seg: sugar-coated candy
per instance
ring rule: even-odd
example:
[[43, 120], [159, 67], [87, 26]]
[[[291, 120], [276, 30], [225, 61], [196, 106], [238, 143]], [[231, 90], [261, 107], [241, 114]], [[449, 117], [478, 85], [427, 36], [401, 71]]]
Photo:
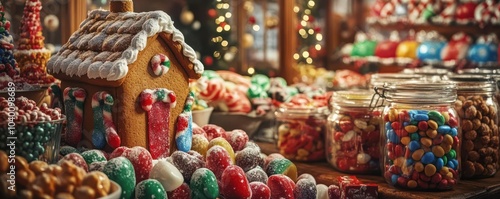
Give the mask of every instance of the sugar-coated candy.
[[104, 152], [96, 149], [92, 149], [92, 150], [85, 151], [81, 153], [81, 155], [84, 159], [86, 161], [87, 165], [89, 165], [94, 162], [106, 161], [107, 160], [105, 154], [104, 156]]
[[294, 181], [287, 176], [282, 174], [276, 174], [270, 176], [267, 183], [268, 186], [271, 191], [271, 199], [294, 199], [294, 191], [295, 185]]
[[285, 158], [282, 154], [278, 153], [272, 153], [270, 154], [266, 156], [265, 155], [264, 162], [264, 167], [263, 167], [264, 169], [267, 168], [268, 164], [273, 160], [277, 158], [285, 159], [283, 158]]
[[229, 165], [223, 172], [221, 179], [221, 185], [220, 189], [221, 193], [225, 198], [244, 199], [252, 197], [252, 192], [248, 181], [243, 170], [239, 166], [235, 165]]
[[220, 137], [224, 137], [222, 136], [226, 133], [225, 131], [222, 127], [212, 124], [208, 124], [203, 126], [202, 127], [202, 128], [205, 132], [207, 135], [207, 139], [210, 141], [215, 138]]
[[106, 163], [108, 162], [106, 161], [100, 161], [96, 162], [92, 162], [92, 163], [88, 165], [89, 171], [89, 172], [94, 171], [100, 171], [102, 172]]
[[135, 198], [138, 199], [163, 198], [167, 198], [167, 194], [162, 185], [158, 180], [154, 179], [147, 179], [138, 183], [135, 188]]
[[172, 191], [167, 191], [168, 198], [173, 199], [191, 199], [191, 191], [188, 184], [187, 183], [183, 183], [183, 184], [174, 190]]
[[218, 138], [211, 139], [209, 143], [208, 148], [209, 149], [214, 146], [217, 145], [223, 147], [228, 152], [231, 159], [231, 163], [234, 164], [235, 159], [235, 155], [234, 151], [232, 147], [227, 140], [226, 140], [222, 137], [216, 137]]
[[231, 161], [229, 154], [226, 150], [226, 149], [218, 145], [217, 145], [210, 147], [207, 152], [206, 159], [206, 168], [210, 169], [215, 175], [218, 180], [220, 180], [224, 170], [229, 166], [232, 164]]
[[235, 164], [239, 166], [246, 172], [258, 166], [263, 167], [264, 165], [264, 159], [260, 156], [260, 152], [255, 148], [247, 147], [242, 150], [237, 152], [236, 155], [235, 160]]
[[191, 150], [192, 150], [196, 151], [202, 155], [205, 156], [208, 149], [209, 142], [207, 138], [204, 135], [200, 134], [194, 134], [192, 138], [192, 145]]
[[206, 168], [198, 168], [193, 174], [189, 184], [191, 191], [191, 197], [194, 199], [214, 199], [218, 197], [219, 195], [219, 188], [216, 177], [215, 176], [213, 172]]
[[228, 131], [225, 133], [225, 137], [232, 147], [234, 151], [239, 151], [243, 149], [248, 141], [249, 141], [249, 138], [246, 132], [240, 129], [235, 129], [232, 131]]
[[293, 191], [294, 191], [294, 196], [295, 198], [312, 199], [316, 199], [317, 195], [316, 183], [313, 181], [307, 178], [303, 178], [299, 180], [298, 180]]
[[175, 151], [170, 157], [170, 159], [173, 165], [177, 168], [182, 168], [179, 170], [182, 174], [185, 182], [189, 182], [193, 174], [196, 170], [200, 168], [205, 167], [205, 162], [203, 157], [198, 153], [194, 151], [189, 151], [188, 153], [180, 151]]
[[296, 181], [297, 177], [297, 169], [294, 163], [287, 159], [282, 159], [278, 158], [270, 161], [266, 169], [266, 172], [269, 177], [276, 174], [281, 174], [285, 175], [294, 181]]
[[[317, 196], [315, 197], [318, 199], [329, 199], [328, 187], [324, 184], [317, 184], [316, 187]], [[337, 197], [340, 198], [340, 197], [341, 196]], [[332, 199], [334, 199], [333, 197]]]
[[313, 183], [316, 184], [316, 179], [311, 174], [307, 173], [302, 173], [304, 174], [299, 175], [297, 179], [297, 182], [302, 179], [307, 179], [309, 181], [315, 182]]
[[207, 138], [207, 134], [203, 128], [199, 126], [195, 123], [193, 123], [192, 131], [193, 135], [195, 135], [199, 134], [205, 137], [206, 138]]
[[166, 160], [165, 159], [161, 159], [155, 164], [150, 173], [149, 176], [150, 179], [155, 179], [159, 181], [163, 186], [163, 187], [167, 192], [172, 191], [176, 189], [180, 186], [181, 186], [184, 181], [184, 178], [178, 168], [177, 168], [172, 164]]
[[109, 155], [109, 159], [110, 159], [121, 156], [124, 151], [128, 149], [130, 149], [126, 146], [121, 146], [116, 148], [115, 148], [111, 154]]
[[271, 195], [271, 191], [269, 187], [265, 183], [256, 181], [255, 182], [251, 182], [249, 183], [251, 191], [252, 191], [252, 195], [251, 199], [270, 199]]
[[122, 190], [121, 198], [131, 198], [135, 188], [136, 180], [134, 168], [131, 162], [127, 158], [123, 157], [117, 157], [109, 160], [106, 164], [103, 170], [103, 172], [107, 175], [109, 179], [119, 184]]
[[340, 198], [341, 196], [340, 188], [336, 185], [332, 185], [328, 186], [328, 198], [332, 198], [330, 199], [336, 198]]
[[66, 155], [58, 161], [59, 165], [63, 162], [62, 161], [66, 160], [70, 161], [74, 164], [80, 167], [86, 171], [87, 173], [88, 171], [88, 166], [85, 160], [80, 154], [76, 153], [71, 153]]
[[121, 156], [125, 157], [130, 160], [132, 164], [134, 167], [136, 178], [136, 183], [137, 183], [148, 178], [151, 170], [153, 166], [152, 157], [148, 150], [143, 147], [137, 146], [135, 146], [124, 151]]
[[268, 176], [264, 170], [259, 166], [256, 167], [246, 172], [245, 174], [249, 182], [253, 182], [258, 181], [258, 182], [267, 183], [268, 177]]
[[259, 152], [261, 151], [260, 147], [254, 142], [250, 141], [246, 143], [244, 148], [252, 148], [258, 150]]

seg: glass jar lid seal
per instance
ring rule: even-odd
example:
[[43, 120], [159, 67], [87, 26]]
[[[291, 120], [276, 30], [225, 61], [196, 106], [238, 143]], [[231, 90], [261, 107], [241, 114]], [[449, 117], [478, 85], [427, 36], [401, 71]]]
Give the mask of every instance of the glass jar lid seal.
[[405, 81], [388, 84], [383, 87], [382, 92], [378, 91], [380, 95], [384, 98], [389, 102], [409, 103], [424, 104], [434, 104], [451, 103], [455, 101], [457, 97], [457, 85], [450, 81], [431, 81], [433, 82], [424, 81], [408, 80], [410, 81]]
[[281, 106], [276, 112], [275, 110], [275, 114], [277, 118], [283, 117], [296, 118], [302, 118], [310, 116], [320, 116], [324, 115], [325, 116], [329, 114], [328, 111], [328, 107], [325, 106], [321, 107], [291, 107]]
[[470, 74], [454, 74], [449, 76], [449, 79], [454, 82], [457, 86], [458, 91], [481, 92], [495, 92], [496, 90], [496, 84], [493, 76], [492, 75]]
[[373, 87], [381, 86], [385, 84], [386, 83], [390, 83], [399, 81], [404, 80], [419, 80], [424, 78], [425, 77], [419, 74], [399, 73], [378, 73], [372, 75], [370, 81], [370, 85]]
[[333, 106], [337, 106], [356, 107], [370, 107], [370, 103], [373, 97], [374, 92], [373, 91], [365, 90], [352, 90], [350, 91], [340, 91], [334, 92], [334, 93], [330, 101], [330, 105]]

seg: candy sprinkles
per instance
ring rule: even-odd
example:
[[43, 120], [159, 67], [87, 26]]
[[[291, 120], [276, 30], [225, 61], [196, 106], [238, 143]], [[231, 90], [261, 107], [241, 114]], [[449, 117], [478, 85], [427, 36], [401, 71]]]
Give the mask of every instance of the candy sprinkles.
[[67, 116], [67, 120], [65, 141], [68, 145], [76, 147], [82, 138], [83, 116], [83, 112], [84, 102], [86, 98], [86, 93], [84, 89], [76, 87], [72, 88], [68, 87], [63, 91], [63, 96], [65, 108], [65, 115]]
[[116, 148], [120, 146], [121, 140], [116, 130], [112, 117], [112, 107], [114, 103], [113, 97], [108, 93], [104, 91], [94, 93], [92, 100], [92, 108], [94, 116], [94, 130], [92, 134], [92, 141], [95, 147], [100, 149], [104, 148], [107, 142], [112, 148]]

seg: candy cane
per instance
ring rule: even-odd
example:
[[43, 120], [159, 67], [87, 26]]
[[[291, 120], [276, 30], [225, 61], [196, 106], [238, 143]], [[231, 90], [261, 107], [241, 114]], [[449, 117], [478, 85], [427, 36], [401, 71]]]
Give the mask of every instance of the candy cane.
[[179, 115], [177, 120], [176, 127], [176, 138], [177, 149], [181, 151], [187, 152], [191, 149], [192, 143], [192, 112], [191, 112], [194, 101], [194, 93], [190, 92], [186, 100], [186, 101], [183, 112]]
[[64, 89], [63, 95], [65, 110], [65, 114], [67, 118], [66, 132], [65, 141], [68, 145], [75, 147], [77, 146], [78, 142], [80, 142], [82, 138], [83, 114], [84, 101], [86, 97], [86, 93], [84, 89], [77, 87], [73, 88], [68, 87]]
[[62, 101], [64, 100], [60, 100], [63, 98], [63, 93], [59, 85], [57, 84], [52, 84], [50, 87], [49, 91], [52, 99], [50, 105], [51, 108], [57, 108], [55, 107], [62, 108]]
[[140, 98], [140, 102], [141, 106], [148, 114], [148, 140], [149, 150], [151, 155], [154, 159], [166, 157], [170, 156], [170, 138], [169, 123], [170, 109], [176, 106], [176, 97], [174, 92], [164, 88], [159, 88], [154, 90], [148, 89], [141, 92]]
[[114, 99], [110, 94], [105, 91], [101, 91], [94, 94], [92, 100], [92, 107], [94, 115], [94, 130], [92, 134], [92, 141], [95, 147], [100, 149], [104, 148], [107, 142], [112, 148], [116, 148], [120, 146], [121, 140], [119, 136], [116, 131], [113, 121], [112, 114], [112, 107], [114, 103]]
[[150, 61], [150, 65], [152, 70], [155, 75], [160, 76], [166, 74], [170, 68], [171, 64], [171, 62], [167, 56], [163, 54], [156, 54], [156, 55], [152, 57]]

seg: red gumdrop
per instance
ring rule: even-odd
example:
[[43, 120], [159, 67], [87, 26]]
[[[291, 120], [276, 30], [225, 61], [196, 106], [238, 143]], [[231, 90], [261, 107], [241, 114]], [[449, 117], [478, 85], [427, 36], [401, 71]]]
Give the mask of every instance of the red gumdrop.
[[234, 151], [239, 151], [243, 149], [248, 141], [249, 141], [249, 138], [246, 132], [240, 129], [234, 129], [236, 130], [226, 132], [225, 134], [225, 138], [229, 143], [232, 147]]
[[334, 135], [334, 140], [338, 142], [341, 141], [344, 135], [344, 133], [342, 132], [336, 132]]
[[121, 156], [125, 150], [129, 149], [129, 148], [125, 146], [121, 146], [117, 148], [113, 150], [113, 151], [109, 156], [108, 160], [110, 159], [114, 159], [113, 158]]
[[64, 160], [69, 161], [73, 163], [77, 166], [81, 167], [83, 169], [87, 172], [89, 171], [88, 168], [88, 166], [84, 158], [80, 154], [76, 153], [70, 153], [66, 155], [60, 160], [59, 161], [59, 166]]
[[274, 174], [276, 175], [271, 175], [268, 179], [267, 184], [269, 188], [271, 191], [271, 199], [294, 199], [294, 194], [293, 192], [295, 185], [294, 181], [287, 176], [282, 174]]
[[220, 180], [223, 173], [226, 168], [231, 165], [231, 159], [228, 151], [222, 147], [218, 145], [214, 145], [209, 149], [208, 150], [206, 154], [206, 167], [210, 170], [215, 174], [216, 178]]
[[191, 198], [190, 193], [191, 191], [188, 184], [184, 182], [183, 184], [174, 190], [167, 193], [168, 198], [173, 199], [189, 199]]
[[341, 197], [341, 193], [340, 188], [336, 185], [330, 185], [328, 188], [328, 198], [332, 199], [336, 198], [340, 198]]
[[207, 134], [206, 134], [205, 130], [202, 130], [204, 129], [198, 126], [194, 124], [196, 123], [193, 123], [192, 131], [193, 135], [197, 134], [201, 134], [202, 135], [206, 138], [207, 138]]
[[234, 165], [230, 165], [223, 171], [221, 179], [221, 194], [226, 198], [248, 198], [252, 196], [252, 191], [243, 169], [238, 166]]
[[269, 187], [265, 184], [261, 182], [256, 181], [254, 182], [249, 183], [252, 192], [252, 196], [251, 199], [269, 199], [271, 196], [271, 191]]
[[153, 166], [153, 159], [151, 155], [148, 150], [143, 147], [137, 146], [135, 146], [124, 151], [121, 156], [122, 156], [128, 159], [132, 164], [134, 168], [136, 177], [136, 183], [138, 183], [144, 180], [149, 178], [149, 175], [151, 170]]
[[354, 128], [354, 124], [349, 120], [343, 120], [339, 122], [340, 129], [345, 133], [353, 129]]
[[219, 137], [223, 137], [226, 131], [221, 127], [213, 124], [208, 124], [206, 125], [205, 125], [201, 128], [206, 132], [207, 136], [207, 139], [210, 141], [215, 138]]

